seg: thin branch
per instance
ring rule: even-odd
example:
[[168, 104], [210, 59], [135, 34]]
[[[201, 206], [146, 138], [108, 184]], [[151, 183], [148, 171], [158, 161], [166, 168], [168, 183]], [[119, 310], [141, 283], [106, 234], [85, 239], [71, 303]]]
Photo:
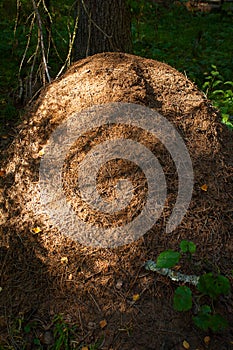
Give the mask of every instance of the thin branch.
[[86, 57], [88, 56], [89, 48], [90, 48], [91, 34], [91, 26], [92, 22], [91, 21], [91, 12], [89, 13], [90, 17], [88, 17], [88, 37], [86, 51]]
[[49, 84], [51, 81], [51, 80], [48, 69], [46, 58], [44, 42], [43, 34], [42, 23], [40, 15], [38, 9], [36, 5], [35, 0], [32, 0], [33, 7], [37, 17], [38, 25], [40, 33], [40, 43], [41, 47], [42, 55], [44, 70], [45, 71]]
[[19, 0], [17, 0], [17, 12], [15, 20], [14, 31], [14, 36], [15, 38], [17, 27], [18, 27], [19, 17], [20, 9], [21, 5], [21, 1]]
[[51, 15], [45, 3], [45, 0], [42, 0], [43, 7], [46, 13], [46, 14], [49, 19], [49, 23], [47, 23], [46, 28], [47, 33], [48, 37], [48, 42], [47, 53], [47, 57], [46, 61], [48, 61], [49, 57], [50, 48], [52, 39], [51, 28], [52, 23], [53, 23]]
[[23, 66], [23, 64], [25, 60], [27, 52], [28, 51], [31, 39], [32, 32], [34, 25], [35, 17], [35, 13], [33, 13], [33, 15], [30, 26], [28, 36], [26, 47], [21, 60], [18, 73], [19, 85], [20, 85], [19, 94], [19, 98], [21, 101], [23, 94], [23, 84], [22, 79], [20, 75], [21, 75], [21, 71]]
[[195, 287], [198, 283], [199, 279], [199, 277], [195, 275], [185, 275], [167, 268], [159, 268], [157, 267], [155, 262], [151, 260], [150, 260], [146, 262], [144, 266], [146, 270], [153, 271], [165, 276], [167, 276], [173, 280], [174, 281], [188, 283], [193, 284]]
[[52, 24], [53, 20], [52, 22], [52, 19], [51, 15], [46, 5], [44, 0], [42, 0], [43, 6], [47, 15], [49, 19], [51, 24]]
[[33, 29], [35, 18], [35, 14], [34, 12], [33, 16], [30, 26], [28, 36], [26, 47], [21, 61], [20, 64], [18, 75], [20, 75], [24, 61], [30, 44], [32, 31]]
[[81, 0], [83, 7], [91, 23], [104, 35], [110, 40], [112, 37], [112, 35], [109, 35], [100, 28], [102, 27], [99, 27], [91, 17], [90, 13], [88, 11], [84, 2], [84, 0]]
[[[31, 99], [32, 95], [32, 83], [33, 73], [36, 61], [37, 56], [39, 51], [39, 37], [38, 39], [36, 49], [34, 55], [33, 60], [30, 71], [29, 80], [29, 96]], [[38, 31], [38, 38], [39, 36], [39, 29]]]
[[75, 20], [74, 30], [73, 31], [72, 38], [70, 40], [69, 46], [69, 50], [64, 64], [58, 73], [56, 77], [56, 79], [60, 76], [67, 65], [68, 64], [69, 64], [71, 57], [73, 47], [77, 31], [79, 19], [79, 15], [78, 15]]

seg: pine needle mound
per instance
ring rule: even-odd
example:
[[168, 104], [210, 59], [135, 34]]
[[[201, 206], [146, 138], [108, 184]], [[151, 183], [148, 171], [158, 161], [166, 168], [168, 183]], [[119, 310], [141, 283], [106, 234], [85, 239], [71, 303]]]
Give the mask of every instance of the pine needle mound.
[[[121, 53], [103, 53], [78, 61], [63, 76], [46, 87], [35, 102], [28, 107], [26, 115], [18, 130], [18, 135], [7, 151], [4, 166], [5, 175], [1, 179], [1, 256], [3, 272], [1, 278], [3, 305], [1, 312], [7, 308], [15, 315], [20, 311], [26, 314], [32, 307], [45, 324], [57, 313], [63, 313], [69, 322], [79, 324], [80, 328], [79, 341], [86, 336], [90, 341], [102, 331], [98, 329], [98, 323], [106, 317], [107, 321], [106, 349], [157, 349], [156, 344], [164, 342], [165, 333], [157, 331], [163, 323], [170, 322], [168, 328], [177, 331], [171, 334], [167, 349], [172, 347], [185, 333], [190, 334], [190, 327], [186, 329], [190, 315], [175, 317], [169, 306], [172, 291], [167, 286], [173, 284], [162, 276], [157, 277], [158, 289], [154, 289], [154, 276], [145, 273], [142, 266], [147, 259], [155, 259], [159, 252], [165, 249], [177, 249], [181, 239], [191, 240], [197, 244], [196, 270], [187, 264], [182, 272], [192, 274], [215, 270], [230, 275], [233, 262], [232, 221], [232, 169], [232, 134], [221, 124], [218, 112], [189, 79], [171, 67], [161, 62]], [[194, 188], [190, 206], [180, 225], [171, 233], [167, 234], [165, 228], [177, 195], [178, 178], [173, 160], [163, 145], [154, 137], [144, 130], [120, 125], [110, 125], [92, 129], [74, 144], [65, 160], [63, 175], [65, 179], [64, 190], [73, 207], [82, 220], [104, 226], [123, 225], [131, 220], [135, 208], [140, 212], [146, 200], [147, 186], [144, 174], [130, 162], [118, 160], [110, 163], [99, 172], [99, 192], [110, 201], [114, 195], [114, 180], [128, 174], [137, 190], [129, 208], [115, 215], [100, 215], [83, 202], [76, 190], [76, 168], [91, 148], [109, 138], [124, 136], [141, 143], [152, 151], [158, 158], [166, 176], [168, 195], [162, 216], [147, 234], [130, 244], [114, 249], [103, 249], [87, 247], [62, 234], [41, 211], [38, 191], [39, 169], [43, 149], [52, 133], [64, 120], [74, 113], [78, 114], [91, 107], [112, 102], [124, 102], [146, 106], [158, 112], [170, 121], [182, 137], [190, 154], [194, 172]], [[129, 301], [133, 294], [145, 293], [136, 309]], [[132, 337], [119, 330], [132, 323]], [[192, 332], [193, 344], [198, 345], [198, 333]], [[216, 339], [218, 348], [223, 348], [226, 340]], [[95, 322], [97, 326], [90, 330], [90, 322]], [[227, 315], [224, 304], [221, 310]], [[233, 316], [228, 315], [230, 324]]]

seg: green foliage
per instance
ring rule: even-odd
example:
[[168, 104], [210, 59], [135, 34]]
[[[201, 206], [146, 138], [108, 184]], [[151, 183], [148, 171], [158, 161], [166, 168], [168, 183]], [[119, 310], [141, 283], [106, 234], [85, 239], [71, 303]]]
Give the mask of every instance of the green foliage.
[[[199, 305], [201, 296], [206, 296], [210, 298], [212, 304], [221, 294], [226, 295], [230, 292], [230, 283], [228, 278], [219, 274], [215, 276], [213, 273], [207, 273], [200, 276], [196, 287], [197, 301], [194, 303], [199, 306], [199, 310], [196, 316], [193, 316], [194, 325], [203, 330], [210, 329], [215, 332], [220, 331], [227, 327], [227, 321], [219, 314], [212, 312], [210, 305]], [[159, 254], [156, 264], [151, 261], [146, 262], [151, 266], [151, 271], [156, 271], [156, 268], [170, 268], [176, 265], [179, 261], [182, 255], [191, 258], [196, 251], [196, 246], [192, 241], [182, 240], [180, 244], [180, 253], [172, 250], [167, 250]], [[192, 302], [196, 295], [193, 295], [191, 289], [186, 286], [178, 286], [175, 291], [173, 301], [173, 306], [176, 311], [187, 311], [192, 309]], [[198, 292], [202, 294], [198, 296]]]
[[[30, 69], [35, 54], [38, 37], [38, 30], [36, 20], [30, 35], [30, 28], [33, 10], [31, 1], [24, 0], [19, 2], [21, 4], [16, 22], [16, 0], [3, 0], [0, 5], [2, 16], [0, 24], [0, 55], [2, 59], [0, 69], [0, 91], [1, 95], [0, 102], [0, 135], [7, 132], [7, 125], [16, 123], [20, 116], [20, 110], [23, 106], [24, 102], [20, 92], [23, 85], [24, 88], [23, 93], [26, 93], [25, 85], [29, 79], [30, 75]], [[48, 18], [46, 13], [42, 9], [42, 2], [40, 2], [40, 12], [44, 30], [44, 36], [46, 51], [48, 48], [48, 63], [50, 76], [54, 78], [64, 61], [66, 57], [68, 49], [70, 31], [72, 31], [73, 21], [73, 11], [72, 7], [73, 1], [67, 0], [65, 5], [60, 2], [51, 4], [50, 12], [52, 21], [51, 32], [53, 41], [48, 46], [45, 27], [48, 26]], [[33, 75], [34, 91], [40, 87], [41, 73], [41, 54], [36, 60]], [[19, 68], [25, 53], [25, 58], [19, 75]], [[30, 36], [30, 44], [27, 51], [25, 50], [27, 46], [27, 41]]]
[[193, 317], [194, 324], [199, 328], [205, 331], [209, 330], [210, 329], [214, 332], [216, 332], [224, 330], [228, 325], [227, 321], [220, 315], [218, 314], [213, 314], [212, 315], [210, 306], [206, 305], [203, 305], [198, 313], [198, 315]]
[[[232, 19], [219, 13], [208, 13], [204, 14], [198, 13], [194, 14], [186, 10], [185, 6], [180, 6], [172, 5], [169, 9], [157, 4], [150, 4], [141, 9], [140, 13], [135, 14], [133, 21], [133, 33], [134, 47], [137, 54], [166, 62], [182, 72], [184, 72], [201, 87], [204, 81], [203, 75], [213, 63], [218, 66], [223, 75], [225, 80], [232, 80], [233, 63], [229, 54], [229, 47], [231, 47], [231, 38], [233, 35]], [[147, 10], [150, 5], [150, 11]]]
[[189, 287], [185, 286], [179, 286], [175, 291], [173, 302], [174, 309], [177, 311], [187, 311], [191, 309], [192, 307], [192, 293]]
[[196, 246], [193, 242], [185, 240], [182, 240], [180, 244], [180, 249], [182, 253], [187, 253], [194, 254], [196, 251]]
[[193, 242], [185, 240], [182, 240], [180, 244], [180, 252], [178, 252], [171, 250], [164, 251], [160, 253], [157, 259], [156, 264], [157, 268], [171, 268], [175, 266], [179, 261], [181, 257], [182, 254], [188, 254], [188, 256], [190, 256], [195, 253], [196, 249], [196, 245]]
[[61, 315], [57, 315], [54, 319], [53, 324], [54, 322], [53, 336], [54, 334], [54, 344], [52, 348], [52, 350], [69, 350], [70, 348], [70, 341], [75, 330], [75, 327], [71, 327], [64, 321], [62, 316]]
[[225, 295], [229, 293], [230, 291], [230, 284], [229, 280], [225, 277], [221, 275], [214, 276], [213, 273], [208, 273], [201, 276], [198, 283], [197, 288], [201, 293], [210, 296], [212, 299], [216, 299], [219, 295], [223, 294]]
[[170, 268], [176, 265], [179, 261], [180, 257], [180, 253], [170, 250], [168, 250], [163, 252], [158, 256], [156, 264], [158, 268]]
[[104, 336], [101, 337], [101, 338], [97, 340], [94, 344], [89, 345], [88, 348], [90, 350], [97, 350], [101, 349], [103, 344], [104, 338]]
[[224, 81], [224, 77], [220, 73], [215, 65], [211, 65], [212, 70], [208, 73], [205, 73], [205, 82], [202, 87], [202, 90], [207, 94], [208, 98], [212, 100], [214, 105], [221, 111], [222, 117], [222, 122], [228, 126], [229, 128], [233, 129], [233, 81]]
[[157, 4], [152, 4], [152, 2], [145, 1], [145, 5], [140, 7], [140, 11], [133, 11], [133, 20], [132, 29], [135, 54], [155, 59], [169, 64], [186, 75], [197, 84], [199, 88], [208, 93], [208, 97], [221, 112], [222, 116], [222, 122], [230, 128], [233, 128], [233, 93], [232, 89], [233, 79], [233, 61], [228, 49], [232, 46], [231, 40], [233, 34], [232, 17], [221, 13], [194, 13], [187, 11], [184, 6], [171, 5], [169, 9]]

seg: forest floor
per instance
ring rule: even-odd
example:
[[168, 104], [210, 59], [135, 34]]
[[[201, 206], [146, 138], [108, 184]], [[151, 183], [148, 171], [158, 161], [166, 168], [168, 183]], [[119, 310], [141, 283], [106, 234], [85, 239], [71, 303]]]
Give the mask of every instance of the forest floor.
[[[220, 297], [214, 304], [214, 311], [224, 316], [230, 325], [224, 330], [217, 332], [199, 330], [193, 325], [192, 316], [197, 313], [198, 303], [194, 303], [192, 310], [180, 313], [173, 309], [173, 294], [179, 284], [165, 277], [146, 270], [143, 264], [150, 259], [155, 260], [160, 252], [166, 249], [178, 249], [180, 240], [187, 239], [196, 243], [197, 249], [191, 262], [183, 259], [177, 269], [182, 273], [198, 275], [209, 272], [220, 273], [228, 277], [232, 285], [233, 248], [232, 235], [232, 137], [226, 127], [221, 124], [219, 114], [201, 92], [182, 74], [163, 63], [123, 54], [101, 54], [77, 63], [60, 79], [54, 82], [43, 91], [40, 97], [29, 109], [23, 123], [13, 131], [16, 137], [5, 155], [1, 172], [1, 232], [0, 323], [1, 349], [55, 349], [150, 350], [195, 349], [227, 350], [232, 348], [233, 336], [232, 294]], [[192, 160], [195, 176], [193, 194], [189, 209], [180, 226], [172, 233], [165, 233], [165, 225], [177, 195], [177, 178], [172, 160], [166, 149], [148, 134], [137, 128], [130, 131], [128, 126], [113, 129], [97, 128], [84, 135], [87, 143], [77, 142], [66, 162], [67, 166], [64, 171], [68, 179], [65, 190], [77, 213], [80, 207], [73, 184], [75, 175], [74, 167], [81, 161], [77, 155], [84, 154], [92, 147], [106, 139], [106, 135], [124, 136], [142, 143], [157, 155], [166, 175], [168, 183], [168, 199], [162, 216], [149, 232], [131, 243], [115, 248], [88, 247], [60, 233], [45, 216], [38, 212], [37, 195], [38, 171], [44, 145], [54, 129], [67, 116], [91, 106], [110, 102], [130, 102], [155, 109], [175, 125], [184, 139]], [[93, 224], [96, 220], [94, 213], [84, 207], [79, 216]], [[101, 222], [102, 227], [118, 219], [120, 226], [127, 219], [105, 217]], [[123, 169], [133, 177], [139, 174], [124, 162]], [[106, 175], [103, 171], [99, 176], [103, 184], [102, 191], [106, 195]], [[107, 193], [110, 200], [112, 194]], [[143, 190], [140, 195], [145, 196]]]

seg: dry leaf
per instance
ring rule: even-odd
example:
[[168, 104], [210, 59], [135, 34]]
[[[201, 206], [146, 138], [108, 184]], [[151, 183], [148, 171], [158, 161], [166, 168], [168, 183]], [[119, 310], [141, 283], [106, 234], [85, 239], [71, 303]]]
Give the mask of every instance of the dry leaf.
[[68, 258], [66, 257], [62, 257], [61, 259], [61, 263], [66, 264], [68, 264]]
[[41, 149], [38, 153], [39, 156], [43, 156], [45, 152], [44, 153], [44, 149]]
[[5, 170], [0, 170], [0, 177], [6, 176], [4, 175], [6, 174]]
[[103, 321], [102, 319], [99, 323], [100, 327], [103, 329], [105, 326], [106, 328], [107, 322], [105, 319]]
[[72, 280], [73, 277], [72, 272], [70, 275], [69, 273], [68, 280]]
[[208, 188], [207, 184], [205, 184], [201, 186], [202, 191], [206, 191], [205, 192], [209, 189]]
[[204, 342], [207, 346], [210, 342], [210, 337], [209, 336], [205, 336], [204, 338]]
[[139, 300], [140, 299], [140, 295], [138, 294], [134, 294], [133, 297], [133, 301], [135, 301], [135, 302]]
[[82, 350], [89, 350], [89, 348], [85, 346], [80, 349]]
[[39, 227], [33, 227], [35, 228], [31, 228], [33, 229], [31, 230], [33, 234], [37, 234], [37, 233], [41, 232], [41, 228]]
[[185, 339], [183, 342], [183, 347], [188, 350], [189, 348], [190, 350], [190, 345]]

